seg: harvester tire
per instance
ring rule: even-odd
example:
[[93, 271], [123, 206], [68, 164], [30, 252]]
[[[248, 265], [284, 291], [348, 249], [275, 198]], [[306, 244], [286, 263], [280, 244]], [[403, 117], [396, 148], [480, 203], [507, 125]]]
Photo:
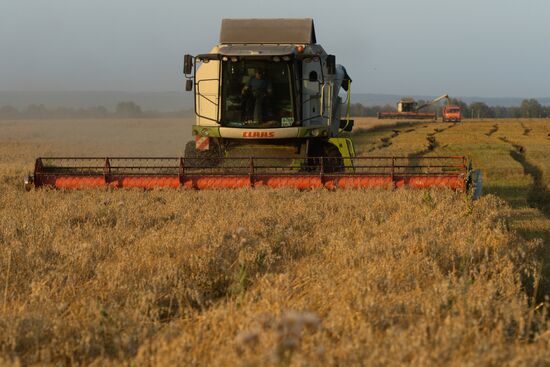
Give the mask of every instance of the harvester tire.
[[328, 143], [323, 145], [324, 155], [323, 153], [324, 159], [324, 171], [328, 173], [337, 172], [342, 172], [344, 169], [344, 164], [341, 153], [337, 147], [332, 144]]
[[308, 167], [315, 167], [312, 169], [319, 169], [321, 163], [319, 158], [323, 157], [323, 172], [328, 173], [340, 172], [344, 170], [344, 164], [342, 156], [338, 148], [334, 145], [328, 142], [323, 142], [322, 144], [316, 144], [311, 146], [309, 152]]
[[195, 141], [190, 141], [186, 143], [184, 155], [185, 158], [189, 158], [187, 164], [193, 167], [214, 167], [219, 165], [221, 156], [220, 151], [217, 144], [210, 144], [210, 149], [205, 151], [200, 151], [196, 149], [195, 145]]

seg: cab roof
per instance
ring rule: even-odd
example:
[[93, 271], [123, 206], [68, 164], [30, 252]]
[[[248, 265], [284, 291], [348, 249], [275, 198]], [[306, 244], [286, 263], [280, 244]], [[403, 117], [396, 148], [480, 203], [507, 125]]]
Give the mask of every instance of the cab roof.
[[287, 19], [281, 18], [279, 19], [223, 19], [221, 27], [220, 40], [220, 44], [316, 44], [316, 38], [313, 19], [309, 18], [299, 19]]

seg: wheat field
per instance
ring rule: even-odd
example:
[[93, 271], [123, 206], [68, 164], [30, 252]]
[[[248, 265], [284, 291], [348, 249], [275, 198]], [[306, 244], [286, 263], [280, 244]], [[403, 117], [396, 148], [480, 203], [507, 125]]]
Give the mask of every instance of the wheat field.
[[[354, 136], [362, 154], [450, 153], [463, 148], [485, 172], [487, 195], [473, 202], [465, 194], [442, 190], [349, 191], [239, 190], [234, 191], [108, 190], [66, 192], [49, 190], [24, 191], [21, 182], [36, 156], [54, 154], [112, 155], [180, 155], [186, 140], [186, 121], [87, 121], [68, 123], [56, 121], [0, 122], [0, 245], [0, 365], [190, 365], [237, 366], [452, 365], [548, 365], [550, 361], [550, 332], [546, 305], [545, 270], [549, 232], [546, 197], [531, 197], [534, 187], [544, 194], [548, 184], [546, 138], [550, 124], [544, 121], [476, 121], [450, 127], [446, 124], [405, 124], [358, 121], [363, 130]], [[540, 170], [531, 175], [522, 161]], [[496, 123], [499, 131], [488, 134]], [[526, 136], [522, 125], [531, 130]]]

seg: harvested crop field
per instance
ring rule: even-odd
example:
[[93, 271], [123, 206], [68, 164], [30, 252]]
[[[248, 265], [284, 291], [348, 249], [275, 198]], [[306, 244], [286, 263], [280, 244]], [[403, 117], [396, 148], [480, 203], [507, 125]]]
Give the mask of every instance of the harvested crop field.
[[[239, 190], [234, 191], [106, 190], [69, 192], [40, 190], [25, 193], [20, 182], [37, 155], [69, 153], [99, 154], [106, 148], [117, 154], [144, 154], [149, 144], [157, 154], [179, 155], [186, 140], [177, 140], [177, 124], [164, 131], [167, 121], [110, 121], [120, 135], [107, 135], [100, 144], [84, 139], [76, 144], [45, 132], [51, 122], [44, 120], [40, 130], [18, 122], [1, 122], [0, 196], [0, 290], [0, 364], [193, 365], [433, 365], [449, 364], [516, 365], [544, 365], [550, 362], [550, 331], [543, 297], [548, 293], [544, 277], [549, 250], [547, 199], [549, 145], [545, 140], [550, 123], [543, 121], [481, 121], [458, 124], [427, 123], [371, 125], [369, 120], [355, 137], [363, 154], [469, 154], [484, 172], [487, 194], [473, 203], [466, 195], [444, 190], [347, 191]], [[531, 129], [527, 136], [522, 125]]]

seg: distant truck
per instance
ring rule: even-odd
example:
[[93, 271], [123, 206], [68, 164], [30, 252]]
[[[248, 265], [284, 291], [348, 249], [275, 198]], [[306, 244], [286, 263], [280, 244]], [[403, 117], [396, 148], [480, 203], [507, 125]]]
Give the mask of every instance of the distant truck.
[[461, 122], [461, 110], [460, 106], [452, 105], [446, 105], [443, 107], [442, 114], [442, 118], [443, 122]]

